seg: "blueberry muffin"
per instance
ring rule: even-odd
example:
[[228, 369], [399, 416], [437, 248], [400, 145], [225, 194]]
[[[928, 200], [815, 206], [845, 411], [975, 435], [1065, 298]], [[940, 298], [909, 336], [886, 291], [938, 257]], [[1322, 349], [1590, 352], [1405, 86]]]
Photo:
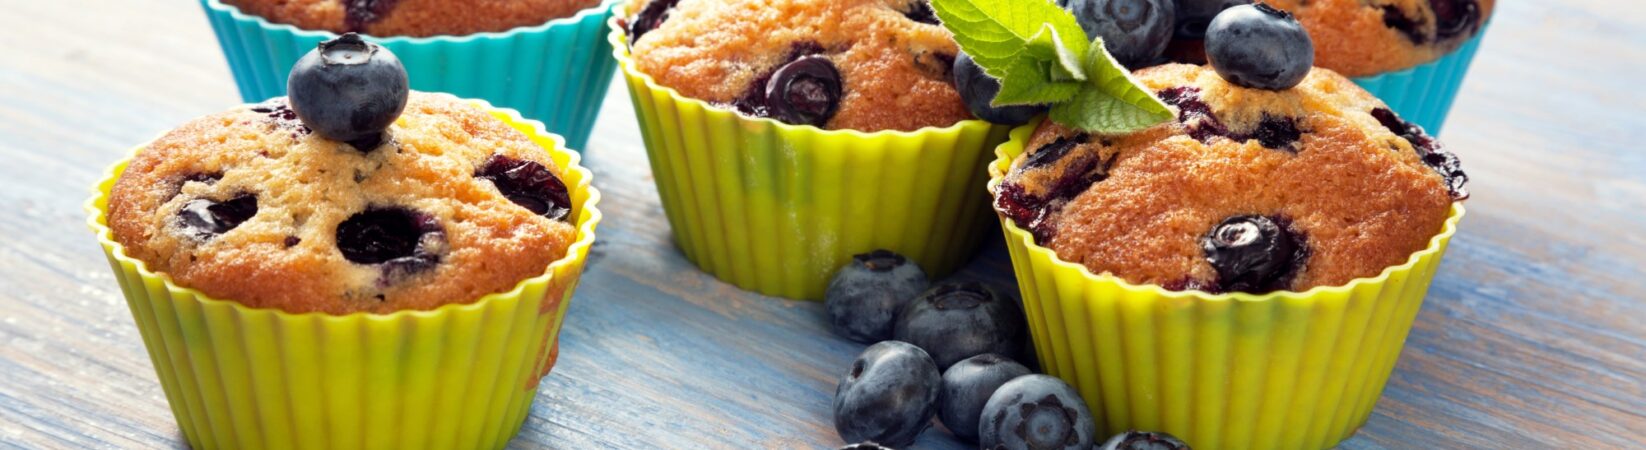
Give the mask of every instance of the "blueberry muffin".
[[285, 97], [194, 120], [166, 134], [138, 153], [113, 188], [109, 205], [109, 226], [127, 253], [181, 285], [252, 307], [335, 314], [430, 309], [449, 303], [472, 302], [489, 293], [506, 291], [565, 255], [575, 229], [567, 221], [571, 203], [561, 179], [563, 172], [537, 144], [478, 108], [454, 97], [412, 92], [402, 114], [388, 126], [384, 140], [363, 146], [325, 138], [300, 121]]
[[1317, 65], [1329, 68], [1351, 77], [1366, 76], [1404, 69], [1431, 62], [1456, 50], [1483, 28], [1493, 9], [1495, 0], [1263, 0], [1268, 3], [1294, 13], [1309, 31], [1317, 47]]
[[1135, 77], [1177, 111], [1178, 120], [1125, 136], [1087, 135], [1050, 122], [1040, 125], [997, 189], [995, 208], [1065, 260], [1139, 284], [1160, 285], [1172, 290], [1264, 293], [1345, 284], [1402, 263], [1440, 232], [1453, 202], [1466, 198], [1466, 178], [1455, 156], [1443, 150], [1439, 143], [1388, 110], [1381, 102], [1331, 70], [1315, 69], [1293, 88], [1275, 91], [1240, 87], [1224, 80], [1211, 67], [1171, 64], [1140, 70]]
[[358, 32], [376, 36], [400, 36], [423, 37], [441, 35], [466, 35], [484, 32], [502, 32], [518, 27], [539, 25], [553, 19], [571, 16], [581, 10], [597, 6], [601, 0], [221, 0], [226, 4], [237, 7], [246, 13], [262, 17], [272, 22], [292, 25], [302, 29], [331, 31], [335, 33]]
[[[1316, 51], [1316, 65], [1352, 77], [1363, 77], [1402, 70], [1431, 62], [1452, 53], [1482, 30], [1495, 5], [1495, 0], [1262, 0], [1261, 2], [1293, 13], [1311, 35]], [[1176, 37], [1167, 53], [1170, 59], [1182, 62], [1205, 63], [1205, 54], [1200, 45], [1208, 23], [1222, 10], [1233, 5], [1252, 3], [1252, 0], [1178, 0], [1179, 20]]]
[[958, 50], [951, 34], [941, 27], [926, 0], [637, 0], [629, 4], [625, 25], [637, 69], [685, 96], [733, 108], [748, 116], [769, 117], [792, 124], [865, 131], [898, 130], [909, 131], [927, 127], [945, 127], [972, 117], [950, 78]]

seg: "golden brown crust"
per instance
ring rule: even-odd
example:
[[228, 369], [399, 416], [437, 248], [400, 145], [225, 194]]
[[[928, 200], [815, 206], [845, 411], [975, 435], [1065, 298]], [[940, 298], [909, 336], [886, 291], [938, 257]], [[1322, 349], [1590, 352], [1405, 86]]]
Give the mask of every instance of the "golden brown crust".
[[1044, 243], [1063, 259], [1085, 265], [1095, 273], [1111, 273], [1137, 284], [1208, 286], [1218, 277], [1200, 249], [1200, 239], [1225, 218], [1244, 215], [1281, 216], [1305, 237], [1310, 254], [1289, 288], [1300, 291], [1319, 286], [1341, 285], [1358, 278], [1374, 276], [1425, 248], [1447, 217], [1452, 199], [1439, 174], [1424, 164], [1412, 144], [1384, 127], [1369, 111], [1385, 106], [1347, 79], [1328, 70], [1316, 69], [1298, 87], [1280, 92], [1240, 88], [1227, 83], [1211, 70], [1200, 66], [1168, 65], [1139, 71], [1136, 75], [1152, 91], [1190, 86], [1230, 130], [1249, 130], [1267, 115], [1295, 118], [1302, 133], [1294, 152], [1266, 147], [1258, 141], [1214, 137], [1207, 144], [1189, 135], [1188, 126], [1176, 120], [1130, 136], [1093, 137], [1054, 163], [1031, 167], [1025, 161], [1061, 137], [1078, 134], [1050, 121], [1039, 128], [1004, 181], [1035, 196], [1045, 196], [1084, 158], [1110, 161], [1107, 178], [1087, 187], [1050, 214], [1051, 238]]
[[[485, 112], [454, 98], [413, 92], [405, 112], [390, 129], [393, 142], [368, 154], [280, 123], [246, 107], [191, 121], [150, 144], [133, 159], [112, 190], [108, 219], [115, 238], [129, 254], [181, 284], [216, 298], [296, 313], [317, 311], [335, 314], [430, 309], [449, 303], [468, 303], [490, 293], [510, 290], [521, 280], [541, 274], [549, 263], [562, 257], [575, 234], [572, 225], [534, 214], [504, 198], [493, 183], [473, 176], [479, 164], [494, 153], [538, 162], [560, 177], [564, 174], [541, 148]], [[335, 242], [338, 224], [368, 207], [404, 207], [433, 217], [445, 229], [446, 249], [432, 269], [404, 277], [388, 277], [381, 265], [354, 264], [343, 257]], [[177, 213], [191, 199], [225, 200], [246, 192], [257, 196], [257, 215], [225, 233], [206, 239], [190, 236], [179, 224]], [[222, 174], [216, 182], [187, 181], [201, 174]]]
[[[950, 66], [957, 49], [950, 33], [940, 26], [916, 22], [903, 15], [911, 0], [681, 0], [659, 28], [649, 31], [631, 47], [638, 69], [685, 96], [726, 105], [741, 97], [757, 79], [784, 63], [795, 49], [815, 43], [842, 74], [844, 95], [838, 111], [825, 128], [867, 131], [896, 130], [910, 131], [925, 127], [945, 127], [971, 117], [950, 79]], [[628, 11], [636, 13], [644, 1], [631, 2]]]
[[[1479, 0], [1479, 18], [1471, 30], [1454, 37], [1437, 37], [1435, 13], [1428, 0], [1262, 0], [1268, 4], [1293, 12], [1309, 32], [1316, 48], [1316, 65], [1333, 70], [1350, 77], [1362, 77], [1400, 70], [1431, 62], [1454, 51], [1484, 27], [1495, 6], [1495, 0]], [[1394, 8], [1401, 16], [1410, 18], [1414, 23], [1412, 31], [1423, 37], [1421, 42], [1415, 41], [1411, 35], [1386, 24], [1386, 8]]]
[[442, 35], [462, 36], [483, 32], [502, 32], [518, 27], [539, 25], [553, 19], [571, 16], [582, 10], [600, 5], [600, 0], [378, 0], [387, 7], [378, 19], [354, 26], [349, 19], [345, 0], [222, 0], [226, 4], [238, 7], [246, 13], [263, 17], [273, 22], [287, 24], [310, 30], [323, 30], [339, 33], [354, 31], [376, 36], [400, 36], [423, 37]]

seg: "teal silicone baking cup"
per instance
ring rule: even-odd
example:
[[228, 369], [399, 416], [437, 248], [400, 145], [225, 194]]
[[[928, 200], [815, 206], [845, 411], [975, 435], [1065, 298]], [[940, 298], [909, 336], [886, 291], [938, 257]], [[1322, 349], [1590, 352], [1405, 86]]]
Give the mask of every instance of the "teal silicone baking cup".
[[[528, 118], [544, 122], [548, 130], [565, 137], [569, 149], [584, 149], [615, 70], [605, 26], [616, 0], [608, 0], [573, 16], [504, 32], [459, 36], [367, 38], [390, 49], [405, 64], [413, 90], [451, 93], [460, 97], [484, 99], [499, 107], [516, 109]], [[288, 73], [297, 60], [321, 42], [338, 36], [328, 31], [306, 30], [247, 14], [219, 0], [200, 0], [226, 57], [244, 101], [254, 103], [285, 94]]]
[[1385, 102], [1390, 108], [1407, 121], [1423, 127], [1429, 134], [1438, 136], [1441, 132], [1451, 108], [1488, 27], [1488, 23], [1472, 38], [1450, 54], [1435, 61], [1409, 69], [1367, 77], [1351, 78], [1354, 82]]

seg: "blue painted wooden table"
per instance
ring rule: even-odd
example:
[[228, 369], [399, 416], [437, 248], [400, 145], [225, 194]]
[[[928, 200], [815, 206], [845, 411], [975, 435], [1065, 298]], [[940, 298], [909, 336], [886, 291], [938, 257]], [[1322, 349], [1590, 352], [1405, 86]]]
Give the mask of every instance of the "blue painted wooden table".
[[[1474, 181], [1470, 210], [1373, 418], [1344, 448], [1646, 448], [1646, 141], [1646, 96], [1638, 85], [1646, 71], [1646, 6], [1616, 0], [1500, 1], [1501, 8], [1443, 137], [1464, 159]], [[207, 24], [193, 2], [150, 0], [13, 1], [0, 5], [0, 237], [0, 338], [0, 448], [148, 448], [181, 446], [181, 438], [117, 286], [84, 223], [80, 205], [98, 172], [133, 146], [187, 119], [226, 108], [238, 98]], [[606, 220], [567, 321], [559, 365], [545, 382], [515, 448], [817, 448], [838, 446], [828, 413], [836, 379], [860, 348], [828, 333], [818, 304], [762, 297], [737, 290], [694, 269], [672, 245], [625, 92], [614, 85], [586, 161], [605, 193]], [[1008, 260], [997, 237], [960, 276], [1011, 286]], [[918, 448], [964, 448], [942, 432], [927, 432]]]

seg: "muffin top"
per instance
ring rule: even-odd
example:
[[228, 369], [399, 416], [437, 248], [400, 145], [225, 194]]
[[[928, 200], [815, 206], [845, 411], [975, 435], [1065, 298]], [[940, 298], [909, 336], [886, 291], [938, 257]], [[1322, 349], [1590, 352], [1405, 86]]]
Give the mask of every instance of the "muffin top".
[[295, 313], [319, 311], [334, 314], [431, 309], [449, 303], [468, 303], [542, 273], [550, 263], [564, 256], [575, 235], [561, 169], [530, 139], [473, 105], [449, 96], [412, 92], [404, 112], [389, 128], [386, 141], [367, 151], [321, 137], [305, 126], [282, 98], [197, 119], [176, 128], [138, 153], [113, 187], [108, 208], [109, 226], [126, 253], [178, 283], [217, 298]]
[[1375, 276], [1423, 249], [1442, 228], [1453, 202], [1467, 197], [1458, 160], [1417, 127], [1406, 123], [1372, 96], [1332, 70], [1314, 69], [1298, 86], [1280, 91], [1243, 88], [1226, 82], [1212, 68], [1173, 64], [1141, 70], [1134, 77], [1177, 111], [1178, 120], [1129, 135], [1106, 136], [1081, 133], [1048, 121], [1039, 126], [996, 190], [996, 208], [1064, 260], [1082, 264], [1095, 273], [1109, 273], [1133, 283], [1160, 285], [1172, 290], [1261, 293], [1346, 284], [1354, 279]]
[[786, 123], [865, 131], [898, 130], [909, 131], [927, 127], [945, 127], [972, 117], [952, 83], [951, 73], [957, 47], [951, 34], [940, 25], [925, 0], [634, 0], [628, 7], [627, 27], [636, 68], [686, 96], [730, 107], [750, 116], [771, 117]]
[[1316, 65], [1334, 70], [1350, 77], [1369, 76], [1408, 68], [1434, 61], [1456, 50], [1483, 28], [1493, 9], [1495, 0], [1263, 0], [1264, 2], [1293, 13], [1309, 32], [1316, 48]]
[[553, 19], [572, 16], [578, 11], [599, 5], [600, 0], [276, 0], [221, 0], [226, 4], [234, 6], [249, 14], [260, 16], [272, 22], [292, 25], [302, 29], [331, 31], [335, 33], [358, 32], [374, 36], [400, 36], [423, 37], [442, 35], [467, 35], [484, 32], [502, 32], [518, 27], [539, 25]]

